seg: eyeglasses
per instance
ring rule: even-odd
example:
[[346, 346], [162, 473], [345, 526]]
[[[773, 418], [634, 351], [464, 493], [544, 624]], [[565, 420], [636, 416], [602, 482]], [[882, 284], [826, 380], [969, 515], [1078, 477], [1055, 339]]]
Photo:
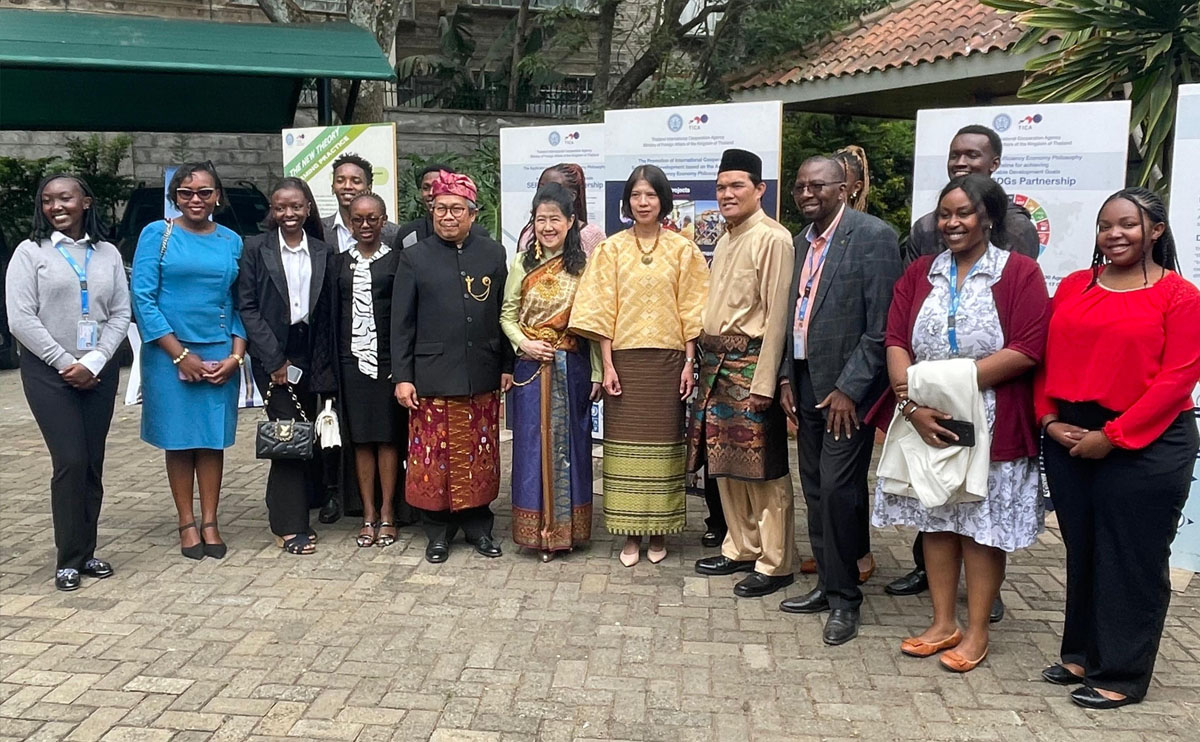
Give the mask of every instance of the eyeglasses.
[[365, 225], [376, 226], [384, 220], [384, 217], [377, 215], [370, 215], [368, 216], [355, 216], [350, 219], [351, 224], [355, 226], [361, 226]]
[[176, 189], [176, 199], [185, 202], [191, 201], [194, 197], [199, 196], [202, 201], [209, 201], [216, 193], [216, 188], [207, 188], [193, 189], [180, 187]]
[[435, 216], [444, 216], [448, 214], [456, 218], [459, 218], [466, 214], [468, 210], [467, 206], [459, 204], [449, 206], [443, 204], [434, 206], [433, 211]]
[[793, 193], [800, 194], [807, 190], [814, 194], [821, 192], [827, 186], [840, 184], [847, 182], [844, 180], [825, 182], [821, 181], [803, 182], [799, 181], [794, 184]]

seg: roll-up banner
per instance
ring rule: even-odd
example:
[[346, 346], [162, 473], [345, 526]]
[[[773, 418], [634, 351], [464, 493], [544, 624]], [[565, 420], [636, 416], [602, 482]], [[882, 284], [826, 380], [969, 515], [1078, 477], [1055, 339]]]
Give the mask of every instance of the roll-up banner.
[[1131, 102], [1127, 101], [1060, 104], [1019, 103], [1001, 106], [924, 110], [917, 113], [912, 213], [913, 221], [936, 209], [937, 195], [948, 181], [947, 164], [950, 145], [958, 129], [971, 124], [987, 126], [999, 135], [1003, 144], [1001, 164], [992, 177], [1003, 186], [1010, 199], [1030, 213], [1041, 242], [1040, 264], [1052, 295], [1064, 276], [1091, 265], [1097, 212], [1105, 198], [1125, 185]]

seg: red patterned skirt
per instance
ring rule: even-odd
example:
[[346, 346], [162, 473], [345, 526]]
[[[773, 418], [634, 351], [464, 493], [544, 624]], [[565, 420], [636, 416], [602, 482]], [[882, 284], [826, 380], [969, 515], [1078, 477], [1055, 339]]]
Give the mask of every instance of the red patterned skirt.
[[409, 446], [405, 498], [411, 506], [430, 511], [457, 511], [489, 504], [498, 497], [500, 474], [499, 447], [499, 420], [500, 399], [498, 391], [467, 397], [444, 397], [422, 398], [419, 409], [409, 414]]

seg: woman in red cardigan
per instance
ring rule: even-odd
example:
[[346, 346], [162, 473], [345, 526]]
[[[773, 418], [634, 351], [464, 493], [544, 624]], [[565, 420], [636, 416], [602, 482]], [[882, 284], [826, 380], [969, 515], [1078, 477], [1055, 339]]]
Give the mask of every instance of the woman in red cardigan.
[[1111, 195], [1099, 212], [1093, 266], [1066, 277], [1056, 291], [1044, 368], [1036, 382], [1036, 409], [1044, 434], [1044, 466], [1067, 552], [1066, 612], [1059, 663], [1042, 672], [1047, 681], [1063, 685], [1082, 684], [1070, 694], [1075, 703], [1088, 708], [1110, 708], [1141, 701], [1148, 688], [1170, 598], [1168, 575], [1169, 550], [1189, 488], [1199, 444], [1191, 394], [1200, 378], [1200, 290], [1178, 275], [1174, 243], [1161, 199], [1148, 190], [1133, 187]]
[[[922, 633], [902, 641], [901, 651], [908, 656], [928, 657], [941, 652], [940, 664], [958, 673], [972, 670], [988, 655], [989, 616], [1004, 577], [1007, 553], [1032, 545], [1043, 525], [1043, 504], [1038, 492], [1037, 444], [1032, 401], [1032, 373], [1043, 352], [1050, 301], [1041, 271], [1034, 260], [996, 246], [1005, 244], [1004, 219], [1009, 200], [1001, 187], [987, 176], [973, 174], [952, 179], [938, 198], [937, 226], [948, 249], [937, 256], [925, 256], [914, 262], [896, 284], [885, 339], [888, 370], [898, 409], [930, 448], [946, 448], [939, 436], [954, 437], [938, 423], [951, 416], [907, 399], [907, 370], [915, 363], [961, 358], [973, 359], [992, 437], [986, 498], [979, 501], [953, 503], [927, 508], [915, 497], [887, 494], [878, 483], [872, 520], [875, 527], [902, 525], [921, 530], [934, 616], [931, 625]], [[965, 566], [969, 624], [961, 632], [956, 613], [959, 576]]]

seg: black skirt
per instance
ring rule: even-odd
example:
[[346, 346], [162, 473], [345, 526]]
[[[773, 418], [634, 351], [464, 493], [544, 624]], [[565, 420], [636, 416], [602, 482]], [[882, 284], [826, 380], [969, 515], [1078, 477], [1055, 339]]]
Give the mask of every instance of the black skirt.
[[358, 444], [379, 443], [404, 444], [407, 417], [406, 412], [394, 398], [394, 385], [386, 378], [372, 379], [359, 371], [355, 364], [342, 364], [342, 405], [345, 421], [346, 433], [350, 442]]

